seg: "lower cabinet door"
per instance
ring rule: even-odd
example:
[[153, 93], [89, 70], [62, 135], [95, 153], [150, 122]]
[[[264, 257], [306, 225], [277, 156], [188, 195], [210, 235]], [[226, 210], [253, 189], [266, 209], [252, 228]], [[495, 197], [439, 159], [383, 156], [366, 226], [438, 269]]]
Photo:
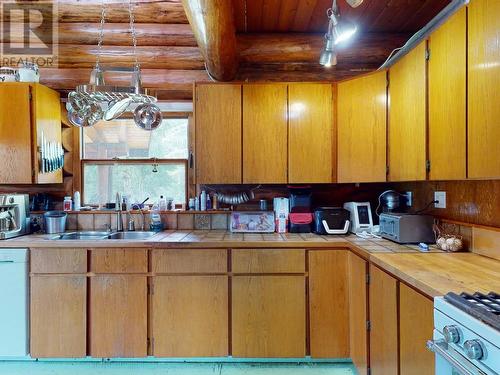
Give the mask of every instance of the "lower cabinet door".
[[33, 358], [60, 358], [67, 357], [74, 358], [86, 356], [86, 307], [87, 285], [86, 276], [59, 276], [52, 275], [48, 276], [31, 276], [31, 323], [30, 327], [31, 333], [30, 343], [31, 347], [30, 353]]
[[433, 301], [429, 299], [405, 285], [400, 283], [400, 375], [417, 375], [424, 374], [433, 375], [435, 372], [435, 367], [434, 354], [426, 349], [426, 341], [433, 338]]
[[233, 276], [232, 281], [232, 353], [233, 357], [246, 357], [259, 358], [268, 357], [273, 358], [277, 357], [300, 358], [305, 356], [306, 338], [305, 276], [260, 275], [258, 276]]
[[368, 371], [368, 338], [367, 323], [368, 318], [367, 295], [367, 285], [366, 281], [367, 269], [367, 263], [365, 260], [351, 252], [348, 254], [349, 308], [350, 346], [350, 356], [357, 370], [359, 375], [367, 375]]
[[309, 303], [310, 325], [310, 344], [311, 358], [349, 358], [349, 297], [347, 262], [348, 250], [313, 250], [308, 252], [309, 258]]
[[152, 305], [153, 356], [158, 357], [222, 357], [228, 355], [228, 276], [155, 276], [154, 280]]
[[99, 358], [126, 357], [145, 357], [147, 353], [147, 277], [136, 275], [101, 275], [90, 278], [90, 356]]
[[370, 264], [370, 275], [369, 298], [371, 328], [370, 333], [370, 366], [372, 375], [398, 375], [398, 316], [397, 293], [398, 284], [397, 280], [374, 266]]

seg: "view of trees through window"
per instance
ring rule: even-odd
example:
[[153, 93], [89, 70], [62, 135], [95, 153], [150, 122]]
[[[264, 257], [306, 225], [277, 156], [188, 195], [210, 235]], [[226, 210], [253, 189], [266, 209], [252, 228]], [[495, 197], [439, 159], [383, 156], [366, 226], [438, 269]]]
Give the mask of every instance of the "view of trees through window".
[[145, 131], [137, 127], [132, 120], [118, 120], [110, 122], [102, 122], [91, 128], [84, 128], [83, 133], [83, 200], [85, 204], [97, 205], [114, 201], [117, 191], [126, 196], [133, 202], [141, 202], [148, 198], [150, 203], [157, 201], [162, 194], [166, 198], [173, 198], [176, 203], [184, 203], [186, 199], [186, 182], [188, 151], [188, 118], [168, 119], [163, 120], [162, 125], [157, 129], [151, 132]]

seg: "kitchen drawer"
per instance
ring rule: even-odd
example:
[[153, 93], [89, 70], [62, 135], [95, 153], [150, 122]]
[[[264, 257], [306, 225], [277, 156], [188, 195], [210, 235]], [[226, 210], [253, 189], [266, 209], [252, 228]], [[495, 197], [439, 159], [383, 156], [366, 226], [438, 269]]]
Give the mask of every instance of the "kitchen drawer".
[[227, 273], [227, 249], [178, 249], [174, 250], [158, 249], [153, 250], [152, 265], [153, 272], [158, 273], [172, 273], [176, 274], [189, 273]]
[[237, 249], [232, 251], [232, 272], [237, 273], [305, 273], [305, 249]]
[[98, 273], [144, 273], [148, 272], [148, 262], [147, 249], [139, 248], [114, 248], [112, 249], [94, 249], [91, 251], [90, 268], [91, 272]]
[[83, 248], [32, 248], [30, 251], [31, 272], [34, 273], [60, 274], [65, 273], [87, 273], [87, 249]]

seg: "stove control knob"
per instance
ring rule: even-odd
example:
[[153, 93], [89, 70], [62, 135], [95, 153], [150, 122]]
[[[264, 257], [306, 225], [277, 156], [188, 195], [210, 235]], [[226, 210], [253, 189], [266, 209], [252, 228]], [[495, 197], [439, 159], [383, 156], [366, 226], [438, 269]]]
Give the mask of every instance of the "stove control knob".
[[446, 342], [449, 343], [458, 343], [460, 340], [460, 333], [458, 327], [454, 325], [448, 325], [443, 328], [443, 334]]
[[464, 347], [466, 354], [470, 360], [478, 360], [482, 358], [483, 358], [484, 352], [483, 353], [483, 348], [479, 340], [468, 340], [464, 342]]

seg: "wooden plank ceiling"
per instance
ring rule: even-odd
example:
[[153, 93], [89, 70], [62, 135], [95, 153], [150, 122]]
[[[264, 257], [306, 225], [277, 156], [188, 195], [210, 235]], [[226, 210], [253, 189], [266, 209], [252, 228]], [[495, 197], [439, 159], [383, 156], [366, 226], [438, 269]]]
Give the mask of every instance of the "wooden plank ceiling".
[[[337, 80], [375, 69], [384, 61], [391, 50], [402, 45], [415, 32], [423, 26], [447, 4], [450, 0], [365, 0], [363, 4], [354, 10], [342, 0], [338, 0], [342, 16], [358, 23], [359, 31], [355, 39], [340, 49], [337, 66], [329, 69], [321, 67], [317, 62], [327, 24], [325, 12], [331, 5], [331, 0], [226, 0], [233, 2], [234, 21], [236, 26], [239, 61], [239, 70], [235, 79], [245, 81], [279, 80], [296, 81]], [[160, 99], [177, 100], [192, 99], [192, 82], [209, 80], [205, 67], [204, 58], [197, 44], [180, 0], [133, 0], [138, 40], [138, 52], [143, 74], [143, 86], [157, 89]], [[95, 63], [102, 0], [58, 0], [59, 22], [59, 65], [57, 69], [41, 69], [42, 82], [64, 93], [73, 89], [78, 84], [87, 82], [91, 69]], [[118, 0], [106, 0], [107, 13], [102, 63], [113, 66], [130, 66], [133, 62], [128, 25], [127, 2]], [[113, 82], [126, 83], [129, 77], [113, 77]]]

